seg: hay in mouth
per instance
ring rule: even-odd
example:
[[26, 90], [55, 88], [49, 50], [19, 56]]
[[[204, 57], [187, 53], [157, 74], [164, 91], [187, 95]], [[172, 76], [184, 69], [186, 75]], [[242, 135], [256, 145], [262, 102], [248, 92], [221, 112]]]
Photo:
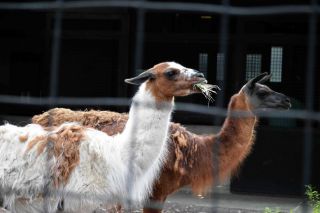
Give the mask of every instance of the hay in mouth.
[[207, 84], [206, 82], [201, 82], [193, 85], [194, 89], [199, 90], [205, 97], [209, 102], [213, 102], [215, 100], [212, 97], [213, 94], [217, 94], [218, 93], [214, 90], [220, 90], [220, 88], [216, 85]]

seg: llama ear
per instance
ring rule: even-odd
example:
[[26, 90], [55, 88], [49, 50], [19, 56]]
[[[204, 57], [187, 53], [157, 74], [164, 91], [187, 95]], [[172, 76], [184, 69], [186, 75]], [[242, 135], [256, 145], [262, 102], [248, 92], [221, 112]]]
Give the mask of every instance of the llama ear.
[[155, 77], [155, 76], [151, 70], [146, 70], [148, 71], [143, 72], [137, 76], [132, 78], [126, 79], [125, 78], [125, 82], [130, 84], [139, 85], [146, 81], [146, 80], [150, 79], [154, 79]]
[[246, 85], [247, 85], [249, 89], [253, 89], [256, 83], [260, 83], [264, 82], [270, 78], [270, 74], [269, 76], [267, 72], [266, 72], [264, 73], [263, 73], [249, 80]]
[[266, 74], [268, 75], [265, 75], [262, 79], [257, 82], [257, 83], [261, 83], [261, 84], [267, 81], [271, 78], [271, 74]]

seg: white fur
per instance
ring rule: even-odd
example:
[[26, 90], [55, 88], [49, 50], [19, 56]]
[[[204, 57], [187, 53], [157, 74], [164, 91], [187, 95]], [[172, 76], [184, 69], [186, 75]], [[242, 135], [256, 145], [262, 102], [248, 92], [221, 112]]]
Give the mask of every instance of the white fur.
[[180, 70], [184, 75], [185, 73], [186, 78], [189, 79], [194, 75], [196, 74], [196, 71], [192, 69], [188, 68], [185, 67], [175, 62], [167, 62], [169, 66], [169, 68], [172, 68]]
[[[46, 131], [40, 125], [32, 124], [22, 127], [7, 124], [0, 127], [0, 185], [5, 205], [14, 212], [43, 212], [44, 200], [41, 196], [46, 184], [49, 188], [50, 196], [47, 200], [48, 206], [48, 212], [55, 212], [59, 200], [64, 199], [65, 211], [70, 212], [91, 212], [104, 202], [128, 204], [128, 200], [134, 205], [141, 204], [147, 198], [151, 191], [153, 181], [157, 176], [165, 156], [167, 134], [173, 103], [156, 103], [155, 99], [147, 89], [145, 82], [140, 87], [134, 98], [129, 114], [129, 119], [122, 134], [112, 137], [102, 132], [89, 128], [85, 130], [85, 135], [81, 142], [80, 149], [80, 163], [73, 171], [67, 184], [56, 190], [52, 184], [52, 179], [47, 176], [59, 158], [52, 158], [48, 163], [47, 158], [47, 148], [38, 157], [36, 146], [30, 151], [26, 152], [28, 144], [34, 137], [51, 133]], [[20, 142], [19, 136], [28, 134], [27, 142]], [[68, 125], [75, 125], [75, 123], [64, 124], [58, 128]]]

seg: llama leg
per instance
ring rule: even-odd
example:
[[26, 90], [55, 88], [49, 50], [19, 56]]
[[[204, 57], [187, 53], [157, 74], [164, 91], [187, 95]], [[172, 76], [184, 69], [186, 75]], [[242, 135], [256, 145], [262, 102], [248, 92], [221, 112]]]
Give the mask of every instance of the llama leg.
[[166, 196], [164, 197], [157, 197], [153, 196], [152, 199], [151, 197], [147, 206], [143, 208], [143, 213], [161, 213], [164, 206], [165, 200], [166, 200]]
[[14, 205], [8, 210], [13, 213], [21, 213], [19, 212], [28, 213], [40, 213], [45, 212], [52, 213], [56, 212], [57, 208], [58, 202], [57, 200], [52, 199], [46, 204], [48, 205], [44, 205], [43, 199], [35, 199], [31, 201], [26, 200], [26, 199], [19, 198], [14, 201]]
[[87, 200], [89, 199], [78, 197], [80, 198], [69, 197], [65, 197], [64, 200], [64, 212], [70, 212], [87, 213], [91, 213], [98, 209], [97, 205], [93, 201]]

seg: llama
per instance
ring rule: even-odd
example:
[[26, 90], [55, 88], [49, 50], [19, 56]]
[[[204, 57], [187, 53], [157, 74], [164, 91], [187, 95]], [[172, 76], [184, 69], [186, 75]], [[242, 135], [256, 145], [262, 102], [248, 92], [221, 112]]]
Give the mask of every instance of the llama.
[[[164, 203], [168, 195], [174, 192], [183, 186], [190, 185], [195, 193], [203, 193], [216, 182], [212, 174], [216, 166], [213, 160], [213, 147], [219, 140], [219, 180], [225, 180], [230, 174], [234, 173], [249, 153], [254, 142], [254, 131], [258, 119], [254, 112], [259, 109], [286, 109], [290, 108], [290, 101], [288, 97], [272, 90], [264, 84], [271, 76], [264, 73], [250, 80], [243, 86], [239, 92], [231, 97], [228, 108], [228, 115], [219, 133], [215, 135], [197, 135], [188, 131], [179, 124], [171, 123], [169, 132], [168, 154], [165, 162], [162, 166], [159, 179], [155, 183], [149, 200]], [[122, 114], [106, 111], [96, 111], [92, 110], [87, 112], [77, 111], [73, 111], [68, 109], [56, 108], [37, 116], [33, 117], [32, 122], [47, 126], [50, 118], [54, 124], [58, 124], [68, 121], [76, 121], [88, 126], [99, 129], [110, 134], [115, 134], [122, 131], [128, 118], [127, 114]], [[233, 111], [242, 111], [246, 112], [246, 117], [231, 116]], [[161, 212], [160, 209], [145, 208], [143, 212]]]
[[153, 182], [157, 175], [166, 156], [167, 145], [167, 134], [174, 103], [174, 96], [183, 96], [200, 92], [194, 88], [194, 84], [206, 82], [203, 74], [173, 62], [165, 62], [156, 65], [152, 68], [131, 79], [125, 79], [127, 83], [140, 85], [136, 94], [134, 95], [127, 122], [121, 134], [111, 136], [103, 132], [75, 123], [64, 123], [55, 127], [43, 127], [37, 124], [30, 124], [24, 127], [20, 127], [8, 124], [0, 126], [0, 181], [1, 193], [4, 199], [4, 205], [13, 212], [55, 212], [60, 200], [64, 200], [64, 207], [67, 212], [90, 212], [99, 207], [101, 203], [141, 204], [150, 194]]

